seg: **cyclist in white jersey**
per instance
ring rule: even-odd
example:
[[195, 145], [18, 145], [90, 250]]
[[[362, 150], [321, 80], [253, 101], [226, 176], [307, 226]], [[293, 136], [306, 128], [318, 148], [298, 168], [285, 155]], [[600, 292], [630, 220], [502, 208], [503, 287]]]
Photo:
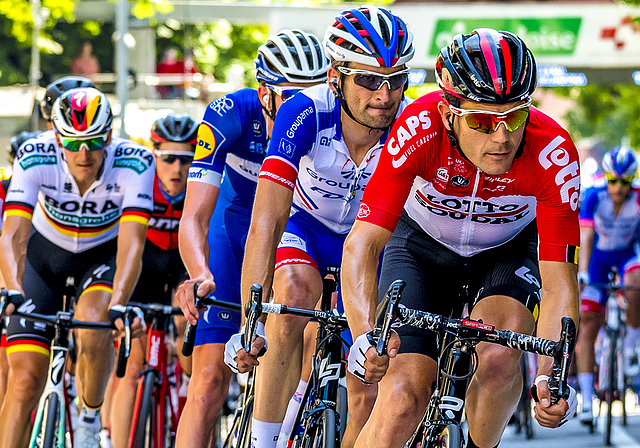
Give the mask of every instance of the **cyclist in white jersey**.
[[[112, 115], [110, 106], [104, 94], [90, 87], [68, 90], [55, 101], [52, 113], [55, 132], [46, 132], [22, 145], [14, 162], [13, 179], [7, 198], [5, 227], [0, 242], [0, 266], [12, 299], [23, 302], [19, 310], [53, 314], [61, 308], [65, 281], [69, 276], [75, 278], [76, 294], [75, 318], [88, 321], [107, 321], [109, 316], [121, 330], [123, 321], [118, 318], [123, 305], [127, 302], [139, 275], [147, 225], [153, 205], [152, 198], [155, 163], [149, 150], [130, 141], [111, 136]], [[8, 448], [26, 446], [30, 416], [44, 387], [52, 331], [46, 327], [11, 319], [8, 331], [8, 352], [10, 367], [10, 382], [0, 415], [0, 446]], [[83, 406], [74, 436], [76, 447], [99, 447], [100, 409], [115, 354], [110, 332], [80, 331], [76, 334], [78, 363], [76, 377], [82, 386]], [[143, 325], [137, 317], [132, 328], [136, 336], [142, 333]]]
[[[280, 108], [266, 157], [260, 173], [242, 271], [241, 294], [246, 304], [251, 284], [258, 283], [268, 292], [273, 287], [275, 302], [295, 307], [313, 308], [322, 292], [321, 274], [327, 266], [340, 264], [342, 244], [355, 219], [364, 188], [377, 163], [379, 153], [396, 116], [408, 102], [403, 96], [409, 75], [405, 64], [413, 57], [412, 36], [401, 19], [386, 10], [373, 7], [345, 10], [328, 29], [323, 40], [332, 65], [328, 72], [329, 84], [310, 88], [297, 95]], [[269, 339], [270, 349], [262, 359], [256, 384], [256, 397], [252, 427], [252, 442], [256, 448], [272, 447], [276, 444], [289, 399], [296, 389], [300, 376], [303, 331], [307, 320], [273, 315], [268, 319], [266, 327], [254, 342], [250, 355], [240, 348], [240, 334], [234, 335], [228, 343], [225, 358], [230, 366], [244, 372], [258, 364], [256, 355]], [[375, 389], [366, 390], [359, 381], [348, 377], [349, 403], [349, 424], [342, 445], [349, 448], [366, 419], [375, 397]], [[273, 378], [278, 378], [280, 388], [273, 388]]]

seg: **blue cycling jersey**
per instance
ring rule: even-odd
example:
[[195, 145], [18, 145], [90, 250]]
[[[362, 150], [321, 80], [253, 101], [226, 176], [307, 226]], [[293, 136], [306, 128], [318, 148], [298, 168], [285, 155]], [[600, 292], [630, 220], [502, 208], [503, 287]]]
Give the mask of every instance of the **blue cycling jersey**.
[[266, 153], [268, 141], [266, 125], [256, 89], [244, 89], [214, 100], [207, 108], [198, 131], [198, 140], [194, 160], [189, 171], [188, 181], [206, 183], [220, 188], [219, 198], [229, 207], [237, 211], [243, 209], [250, 212], [253, 202], [259, 171]]
[[606, 186], [588, 188], [580, 210], [580, 226], [594, 226], [595, 234], [593, 249], [604, 252], [621, 251], [630, 248], [638, 237], [638, 232], [640, 228], [640, 189], [632, 188], [630, 192], [629, 197], [622, 207], [617, 216], [614, 216], [614, 208]]

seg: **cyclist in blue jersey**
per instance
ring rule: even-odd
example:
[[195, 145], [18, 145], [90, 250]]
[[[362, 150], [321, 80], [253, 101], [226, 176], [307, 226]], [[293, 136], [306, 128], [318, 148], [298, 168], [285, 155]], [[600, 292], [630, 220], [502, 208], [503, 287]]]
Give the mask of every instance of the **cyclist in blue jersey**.
[[189, 172], [186, 200], [179, 232], [179, 248], [191, 279], [178, 288], [178, 299], [187, 319], [194, 323], [199, 318], [192, 364], [193, 369], [186, 405], [179, 424], [176, 442], [177, 447], [209, 447], [215, 419], [226, 397], [231, 373], [223, 360], [224, 344], [240, 325], [240, 315], [216, 308], [208, 308], [201, 316], [195, 308], [193, 290], [195, 283], [201, 283], [197, 293], [202, 296], [215, 293], [216, 299], [240, 303], [240, 272], [258, 174], [265, 155], [276, 112], [283, 103], [303, 88], [325, 81], [328, 65], [319, 40], [313, 35], [296, 30], [283, 30], [260, 47], [255, 62], [258, 90], [244, 89], [217, 99], [208, 106], [199, 129], [195, 157]]
[[[378, 162], [379, 155], [392, 123], [408, 102], [403, 95], [408, 83], [408, 63], [413, 55], [412, 35], [400, 18], [381, 8], [363, 7], [344, 11], [326, 31], [324, 41], [325, 49], [330, 57], [329, 83], [307, 89], [282, 106], [275, 124], [268, 152], [260, 173], [242, 272], [242, 296], [245, 303], [252, 283], [262, 284], [265, 291], [273, 289], [275, 301], [293, 307], [313, 308], [322, 292], [321, 274], [327, 266], [340, 264], [343, 243], [356, 217], [363, 191]], [[259, 331], [250, 354], [240, 347], [241, 333], [234, 335], [228, 343], [225, 358], [230, 366], [244, 372], [258, 364], [256, 356], [268, 339], [270, 348], [261, 360], [256, 383], [256, 396], [252, 426], [252, 442], [256, 448], [275, 447], [289, 401], [299, 382], [302, 359], [302, 336], [307, 320], [293, 317], [269, 316], [265, 329]], [[347, 379], [349, 395], [349, 423], [341, 446], [350, 447], [367, 418], [375, 397], [375, 388], [365, 388], [359, 380], [349, 375]], [[273, 378], [278, 378], [279, 388], [273, 388]]]
[[[634, 249], [640, 229], [640, 189], [631, 185], [637, 174], [638, 164], [636, 157], [629, 148], [618, 147], [604, 154], [602, 166], [607, 182], [606, 186], [597, 186], [587, 189], [580, 211], [581, 245], [578, 278], [582, 287], [580, 329], [576, 345], [576, 359], [578, 370], [578, 379], [583, 399], [582, 410], [579, 419], [587, 425], [593, 421], [592, 403], [594, 380], [595, 354], [594, 345], [599, 329], [604, 324], [604, 307], [609, 293], [602, 285], [608, 283], [608, 275], [613, 266], [617, 267], [624, 286], [640, 287], [640, 261]], [[638, 361], [635, 346], [640, 334], [640, 290], [626, 290], [625, 295], [627, 302], [627, 332], [625, 342], [626, 359]], [[633, 374], [631, 366], [626, 365], [627, 374]]]

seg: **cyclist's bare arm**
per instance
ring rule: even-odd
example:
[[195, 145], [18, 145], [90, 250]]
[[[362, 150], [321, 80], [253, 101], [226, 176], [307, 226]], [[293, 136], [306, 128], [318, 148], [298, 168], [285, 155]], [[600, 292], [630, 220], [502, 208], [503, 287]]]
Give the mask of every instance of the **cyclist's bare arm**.
[[584, 272], [588, 271], [589, 262], [592, 250], [595, 233], [595, 228], [592, 226], [581, 225], [580, 228], [580, 247], [578, 263], [578, 272]]
[[[116, 257], [116, 269], [113, 284], [113, 291], [109, 308], [118, 304], [125, 305], [129, 300], [139, 277], [142, 267], [142, 255], [146, 240], [147, 224], [133, 221], [120, 222], [117, 245], [118, 247]], [[135, 317], [132, 329], [137, 337], [142, 329], [142, 325], [139, 319]], [[124, 327], [121, 319], [117, 319], [115, 323], [118, 329], [122, 331]]]
[[259, 179], [254, 202], [250, 226], [245, 247], [245, 253], [242, 270], [241, 283], [242, 304], [246, 304], [249, 300], [249, 293], [252, 284], [256, 283], [263, 286], [263, 299], [268, 300], [272, 286], [275, 263], [276, 249], [287, 223], [293, 199], [293, 191], [286, 187], [267, 179]]
[[5, 288], [10, 289], [17, 290], [22, 292], [21, 282], [24, 271], [24, 266], [27, 244], [31, 230], [31, 220], [21, 216], [7, 216], [3, 226], [3, 230], [0, 239], [0, 269], [5, 282]]
[[191, 279], [183, 283], [177, 291], [177, 300], [187, 319], [194, 325], [197, 321], [199, 314], [195, 307], [193, 292], [193, 287], [196, 282], [201, 284], [198, 295], [204, 296], [213, 293], [215, 289], [214, 279], [208, 267], [209, 248], [207, 241], [210, 220], [215, 209], [219, 192], [219, 187], [201, 182], [188, 182], [187, 190], [182, 217], [179, 228], [179, 246], [181, 257]]
[[[558, 340], [561, 330], [561, 319], [566, 316], [572, 318], [574, 322], [579, 322], [579, 298], [576, 267], [573, 263], [563, 262], [540, 261], [539, 265], [542, 284], [542, 293], [540, 307], [540, 313], [537, 328], [537, 336], [545, 339]], [[548, 407], [549, 393], [545, 382], [540, 382], [538, 386], [538, 396], [541, 402], [536, 405], [536, 418], [542, 426], [554, 427], [558, 426], [563, 418], [568, 407], [566, 401], [562, 400], [552, 407]], [[540, 356], [539, 361], [538, 375], [550, 375], [553, 359], [548, 357]]]
[[378, 301], [378, 281], [377, 274], [380, 255], [391, 234], [388, 230], [371, 223], [356, 220], [344, 244], [341, 271], [342, 282], [341, 287], [345, 310], [349, 325], [354, 337], [372, 330], [374, 326], [375, 311]]

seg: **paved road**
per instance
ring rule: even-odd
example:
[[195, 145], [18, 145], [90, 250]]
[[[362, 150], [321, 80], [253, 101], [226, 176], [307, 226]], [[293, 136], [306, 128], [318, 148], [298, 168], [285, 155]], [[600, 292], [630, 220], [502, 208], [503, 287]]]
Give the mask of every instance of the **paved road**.
[[[588, 430], [575, 419], [555, 430], [545, 429], [535, 423], [534, 438], [530, 440], [526, 440], [523, 434], [515, 434], [514, 427], [508, 426], [499, 448], [588, 448], [605, 447], [603, 431], [605, 425], [603, 417], [597, 424], [595, 433], [589, 434]], [[614, 410], [614, 425], [612, 431], [612, 444], [618, 448], [640, 448], [640, 408], [632, 405], [628, 412], [628, 424], [624, 427], [620, 426], [619, 411]]]

